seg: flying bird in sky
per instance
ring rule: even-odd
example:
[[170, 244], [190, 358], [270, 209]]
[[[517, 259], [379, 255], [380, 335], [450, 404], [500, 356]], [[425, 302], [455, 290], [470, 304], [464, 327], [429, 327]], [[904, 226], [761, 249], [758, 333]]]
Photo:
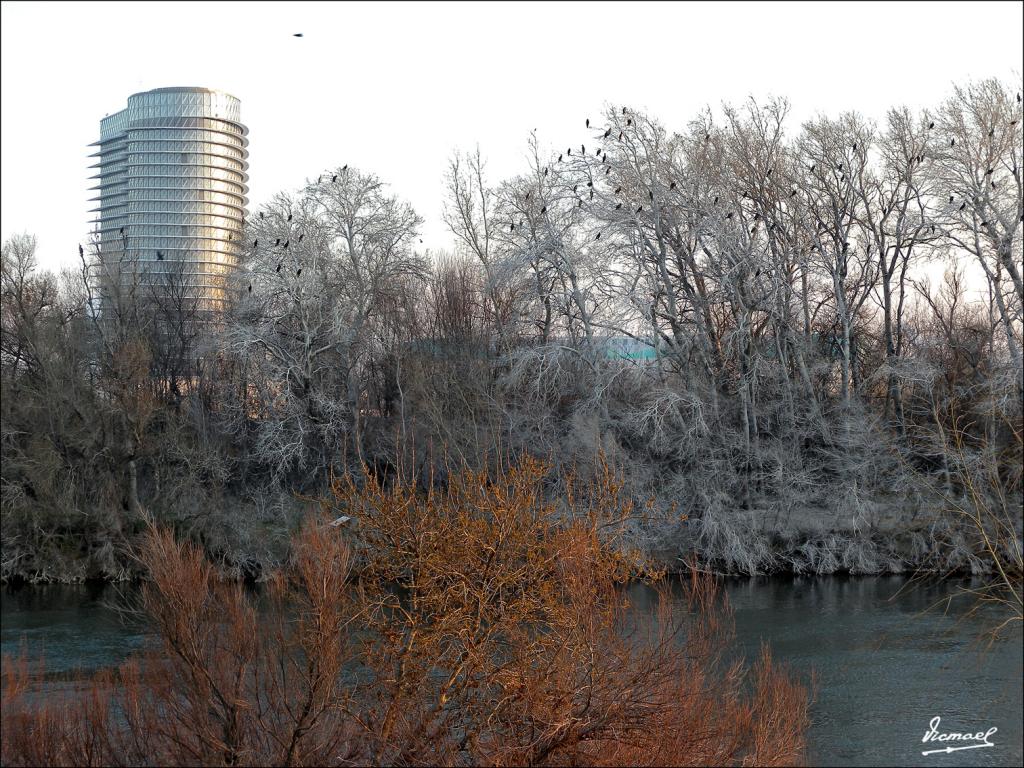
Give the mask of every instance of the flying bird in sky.
[[295, 33], [294, 32], [293, 37], [301, 38], [303, 37], [303, 33]]

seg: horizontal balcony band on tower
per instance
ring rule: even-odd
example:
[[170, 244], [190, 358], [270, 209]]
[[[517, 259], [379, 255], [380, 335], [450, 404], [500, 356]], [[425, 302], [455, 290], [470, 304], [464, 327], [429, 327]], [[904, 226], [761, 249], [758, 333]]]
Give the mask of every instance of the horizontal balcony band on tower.
[[[203, 221], [192, 221], [185, 223], [174, 223], [167, 221], [150, 221], [140, 222], [129, 214], [121, 219], [126, 221], [126, 236], [133, 239], [174, 236], [169, 233], [171, 228], [188, 231], [187, 237], [213, 237], [231, 242], [240, 237], [242, 230], [239, 221], [221, 217], [210, 217]], [[103, 226], [99, 231], [100, 235], [119, 232], [120, 225]], [[155, 232], [153, 228], [163, 228]]]
[[[174, 116], [143, 118], [132, 121], [125, 130], [129, 131], [134, 129], [155, 127], [160, 128], [209, 128], [206, 122], [227, 126], [227, 132], [243, 136], [248, 135], [248, 128], [239, 122], [224, 117], [204, 115], [174, 117]], [[220, 128], [211, 128], [216, 131]]]
[[[244, 219], [239, 208], [232, 207], [228, 210], [221, 211], [199, 210], [177, 210], [153, 208], [143, 208], [133, 207], [138, 204], [134, 201], [128, 204], [127, 210], [124, 215], [137, 218], [141, 224], [149, 223], [162, 224], [169, 223], [148, 217], [155, 216], [171, 215], [181, 217], [201, 217], [205, 220], [210, 219], [228, 219], [240, 224], [244, 223]], [[201, 205], [218, 205], [211, 203], [204, 203]], [[190, 225], [191, 221], [183, 223]]]
[[[198, 199], [194, 197], [161, 198], [147, 197], [137, 197], [133, 195], [122, 202], [117, 202], [91, 209], [90, 213], [125, 207], [129, 207], [134, 204], [157, 204], [162, 203], [188, 205], [215, 205], [229, 207], [239, 212], [244, 218], [245, 210], [244, 206], [228, 200], [218, 199]], [[211, 194], [225, 195], [228, 193], [216, 192]], [[103, 198], [92, 198], [92, 200], [98, 200]], [[155, 209], [153, 212], [164, 212]], [[185, 213], [192, 213], [190, 210]]]
[[[131, 170], [150, 168], [164, 169], [177, 168], [198, 168], [222, 171], [240, 176], [242, 184], [247, 182], [249, 177], [246, 172], [225, 166], [207, 163], [189, 163], [186, 167], [179, 163], [137, 163], [130, 166]], [[125, 179], [136, 178], [143, 176], [154, 178], [208, 178], [217, 179], [217, 176], [201, 176], [186, 173], [176, 174], [154, 174], [142, 172], [136, 173], [128, 172], [128, 166], [109, 169], [93, 175], [89, 179], [121, 178]]]
[[[131, 192], [140, 191], [154, 191], [204, 193], [228, 195], [237, 200], [244, 206], [248, 203], [248, 198], [243, 194], [232, 191], [220, 189], [191, 188], [183, 187], [153, 187], [129, 188], [126, 187], [124, 191], [113, 193], [126, 195]], [[179, 199], [182, 201], [202, 201], [202, 198], [194, 197], [185, 197], [181, 198], [165, 198], [168, 199]], [[90, 198], [89, 201], [93, 201], [102, 199], [108, 195]], [[215, 202], [217, 201], [205, 200], [208, 202]], [[152, 198], [155, 199], [166, 199], [164, 198]]]
[[[108, 188], [115, 188], [120, 185], [125, 185], [130, 189], [195, 189], [199, 191], [222, 191], [200, 186], [190, 187], [173, 183], [173, 181], [206, 182], [219, 182], [236, 186], [242, 188], [242, 193], [248, 190], [248, 185], [241, 181], [236, 181], [215, 176], [184, 174], [177, 175], [163, 174], [127, 175], [123, 174], [111, 180], [102, 182], [90, 188], [90, 191]], [[137, 183], [151, 178], [162, 183], [152, 184], [143, 184]]]
[[[221, 201], [173, 200], [132, 199], [126, 202], [92, 209], [88, 212], [98, 212], [102, 210], [115, 210], [123, 207], [127, 209], [126, 213], [137, 213], [141, 214], [152, 213], [156, 214], [167, 213], [181, 213], [185, 215], [204, 215], [232, 217], [244, 222], [245, 218], [245, 209], [241, 206]], [[137, 204], [157, 204], [162, 203], [200, 206], [198, 205], [219, 206], [231, 209], [231, 212], [223, 211], [181, 210], [177, 211], [155, 207], [149, 209], [131, 208]], [[103, 216], [89, 220], [98, 222]]]

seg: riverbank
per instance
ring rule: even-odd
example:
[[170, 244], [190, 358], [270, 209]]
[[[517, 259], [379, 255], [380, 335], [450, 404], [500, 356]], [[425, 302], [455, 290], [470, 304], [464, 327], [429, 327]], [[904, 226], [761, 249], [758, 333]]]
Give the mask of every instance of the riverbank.
[[[725, 576], [780, 575], [879, 575], [923, 572], [948, 575], [985, 575], [994, 572], [994, 563], [980, 544], [978, 532], [964, 520], [935, 508], [904, 513], [897, 503], [861, 505], [858, 513], [842, 515], [828, 510], [791, 510], [784, 514], [771, 510], [736, 510], [727, 515], [709, 515], [685, 521], [663, 536], [646, 531], [633, 541], [655, 566], [671, 573], [682, 572], [693, 558], [705, 568]], [[67, 584], [132, 582], [144, 578], [144, 570], [131, 556], [132, 538], [126, 535], [119, 540], [105, 540], [98, 546], [67, 547], [49, 553], [9, 555], [9, 543], [4, 540], [2, 584]], [[259, 582], [288, 559], [290, 535], [306, 512], [297, 505], [278, 521], [256, 520], [248, 526], [229, 526], [211, 517], [212, 524], [195, 536], [225, 579]], [[1013, 542], [1006, 541], [999, 550], [1005, 555], [1012, 554]], [[1016, 547], [1021, 552], [1021, 528], [1018, 520]]]

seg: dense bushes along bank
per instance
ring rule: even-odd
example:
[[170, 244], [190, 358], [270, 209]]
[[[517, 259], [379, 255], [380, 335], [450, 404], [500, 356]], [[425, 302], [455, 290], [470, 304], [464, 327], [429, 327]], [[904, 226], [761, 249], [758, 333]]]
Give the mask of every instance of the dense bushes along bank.
[[[808, 692], [764, 653], [747, 676], [719, 661], [731, 637], [730, 615], [710, 578], [695, 572], [683, 580], [687, 600], [678, 601], [619, 535], [634, 512], [609, 477], [573, 486], [570, 515], [542, 499], [546, 468], [530, 460], [492, 480], [478, 473], [453, 473], [444, 491], [422, 494], [409, 485], [334, 483], [330, 505], [358, 512], [358, 524], [329, 525], [330, 514], [308, 519], [294, 538], [288, 563], [272, 575], [264, 592], [269, 605], [259, 612], [241, 586], [222, 582], [198, 548], [154, 527], [144, 532], [138, 555], [148, 574], [140, 603], [160, 635], [161, 648], [95, 680], [85, 691], [43, 700], [31, 697], [27, 663], [5, 659], [2, 760], [5, 765], [128, 765], [155, 764], [301, 765], [488, 764], [515, 765], [660, 765], [793, 764], [802, 760], [808, 719]], [[661, 586], [663, 598], [655, 620], [633, 613], [616, 586], [640, 572]]]

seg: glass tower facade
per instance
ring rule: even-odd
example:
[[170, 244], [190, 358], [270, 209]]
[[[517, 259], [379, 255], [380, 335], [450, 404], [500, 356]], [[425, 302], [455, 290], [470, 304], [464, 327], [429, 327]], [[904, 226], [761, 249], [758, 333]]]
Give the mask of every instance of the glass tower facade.
[[97, 198], [98, 274], [100, 313], [124, 296], [161, 301], [171, 300], [201, 315], [222, 311], [229, 297], [229, 276], [237, 267], [247, 200], [247, 128], [240, 122], [240, 102], [236, 97], [212, 89], [171, 86], [129, 96], [127, 108], [102, 119], [96, 153]]

